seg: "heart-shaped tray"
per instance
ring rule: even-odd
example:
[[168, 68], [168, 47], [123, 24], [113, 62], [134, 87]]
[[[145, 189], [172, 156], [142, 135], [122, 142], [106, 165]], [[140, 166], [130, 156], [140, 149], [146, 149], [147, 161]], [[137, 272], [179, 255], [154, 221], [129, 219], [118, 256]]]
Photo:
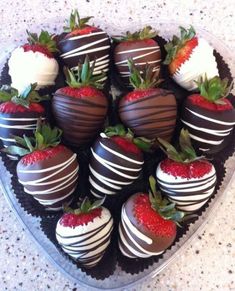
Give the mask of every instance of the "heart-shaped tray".
[[[113, 290], [126, 287], [130, 287], [139, 282], [148, 278], [152, 278], [157, 274], [173, 260], [177, 257], [177, 256], [193, 238], [200, 229], [204, 226], [207, 221], [209, 216], [214, 212], [222, 199], [231, 180], [235, 169], [234, 157], [230, 156], [225, 163], [218, 165], [225, 174], [220, 178], [220, 182], [217, 186], [217, 193], [204, 209], [199, 218], [188, 226], [183, 235], [156, 261], [141, 271], [133, 274], [125, 272], [117, 265], [112, 275], [105, 279], [99, 280], [94, 276], [88, 275], [74, 264], [65, 256], [62, 253], [53, 242], [53, 240], [45, 234], [40, 227], [41, 225], [46, 229], [47, 227], [45, 220], [42, 224], [42, 218], [30, 215], [24, 209], [17, 198], [16, 188], [14, 182], [14, 176], [8, 170], [14, 167], [9, 160], [4, 157], [0, 160], [0, 185], [6, 198], [14, 212], [23, 225], [28, 231], [33, 239], [43, 252], [61, 271], [67, 275], [74, 281], [84, 286], [96, 289], [106, 289]], [[224, 76], [228, 73], [234, 75], [235, 64], [228, 49], [212, 35], [197, 28], [196, 31], [210, 42], [220, 56], [219, 59], [227, 64], [225, 70]], [[166, 39], [177, 33], [179, 24], [159, 20], [154, 22], [143, 24], [150, 25], [158, 31], [160, 35]], [[119, 34], [128, 30], [136, 30], [142, 27], [142, 23], [133, 23], [128, 27], [118, 27], [111, 25], [106, 31], [111, 35]], [[0, 70], [4, 66], [11, 50], [20, 43], [16, 43], [8, 46], [9, 50], [1, 53], [0, 64]], [[50, 31], [55, 31], [55, 28], [63, 26], [59, 20], [53, 19], [48, 25]], [[189, 25], [180, 23], [180, 25], [187, 27]], [[231, 155], [231, 149], [227, 156]], [[103, 264], [100, 268], [105, 267]]]

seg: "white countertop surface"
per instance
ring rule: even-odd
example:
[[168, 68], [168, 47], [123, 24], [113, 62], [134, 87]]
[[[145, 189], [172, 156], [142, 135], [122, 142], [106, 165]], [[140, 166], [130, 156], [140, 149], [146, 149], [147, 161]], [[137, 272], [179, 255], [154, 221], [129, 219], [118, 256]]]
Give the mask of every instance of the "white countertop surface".
[[[78, 8], [82, 16], [93, 15], [95, 24], [100, 18], [108, 26], [110, 22], [116, 25], [129, 22], [138, 19], [144, 24], [146, 20], [158, 18], [181, 22], [186, 21], [201, 27], [217, 36], [235, 53], [235, 5], [233, 0], [217, 1], [206, 1], [200, 0], [188, 1], [184, 0], [154, 1], [131, 0], [127, 1], [120, 0], [108, 1], [87, 0], [73, 1], [57, 0], [49, 1], [27, 0], [23, 1], [17, 0], [1, 0], [0, 17], [1, 22], [0, 29], [0, 49], [3, 49], [5, 44], [13, 41], [20, 31], [24, 31], [38, 26], [46, 28], [46, 19], [53, 17], [67, 18], [72, 8]], [[197, 237], [181, 256], [152, 280], [136, 286], [136, 290], [235, 290], [235, 193], [235, 180], [224, 197], [223, 201], [216, 214], [207, 224], [204, 230]], [[0, 258], [0, 278], [1, 290], [86, 290], [71, 282], [52, 266], [38, 250], [9, 209], [3, 195], [0, 195], [0, 243], [1, 247]]]

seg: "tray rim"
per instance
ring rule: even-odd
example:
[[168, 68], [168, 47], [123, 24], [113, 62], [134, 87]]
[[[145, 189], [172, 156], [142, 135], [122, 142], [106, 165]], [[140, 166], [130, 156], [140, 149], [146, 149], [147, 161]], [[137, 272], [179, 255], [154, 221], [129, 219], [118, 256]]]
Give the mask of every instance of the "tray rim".
[[[217, 209], [222, 199], [225, 195], [230, 185], [235, 178], [235, 162], [233, 168], [228, 172], [226, 167], [226, 173], [221, 185], [218, 190], [216, 195], [216, 199], [212, 200], [207, 209], [200, 217], [199, 221], [203, 219], [200, 225], [198, 220], [196, 224], [199, 225], [193, 233], [183, 242], [178, 250], [174, 251], [174, 254], [172, 254], [158, 267], [140, 278], [135, 279], [135, 281], [130, 283], [126, 283], [122, 287], [118, 287], [110, 288], [102, 287], [102, 289], [94, 287], [94, 286], [74, 278], [71, 274], [64, 269], [44, 248], [32, 232], [24, 222], [18, 210], [15, 206], [14, 199], [14, 195], [10, 188], [5, 186], [4, 179], [6, 179], [6, 176], [2, 176], [2, 171], [0, 173], [0, 187], [10, 207], [13, 211], [19, 221], [34, 242], [39, 249], [43, 251], [43, 253], [48, 260], [59, 269], [61, 273], [66, 275], [71, 280], [79, 284], [84, 287], [88, 287], [94, 290], [121, 290], [127, 287], [132, 287], [143, 282], [149, 278], [153, 278], [160, 272], [170, 264], [193, 240], [204, 228], [213, 215], [213, 214]], [[215, 40], [215, 41], [219, 41], [221, 48], [228, 54], [228, 58], [232, 58], [232, 64], [228, 64], [232, 74], [233, 79], [234, 78], [235, 62], [231, 52], [220, 40], [210, 33], [195, 26], [197, 31], [202, 32], [206, 35]], [[160, 22], [164, 24], [187, 25], [189, 23], [178, 23], [160, 19]], [[0, 159], [0, 167], [1, 171], [3, 166], [5, 170], [6, 168], [1, 158]], [[156, 21], [148, 21], [149, 25], [156, 26]], [[132, 22], [131, 25], [135, 25], [139, 26], [142, 24], [139, 22]], [[234, 156], [228, 158], [225, 164], [233, 160]], [[3, 60], [3, 57], [0, 57], [0, 64]], [[168, 253], [172, 253], [172, 249], [170, 249]], [[15, 197], [15, 199], [16, 205], [18, 203]], [[57, 248], [51, 243], [55, 249]], [[120, 29], [125, 30], [123, 27]], [[11, 44], [11, 50], [13, 47]], [[224, 57], [223, 53], [221, 57]], [[189, 230], [186, 232], [190, 232], [190, 228]], [[11, 174], [7, 171], [10, 176]]]

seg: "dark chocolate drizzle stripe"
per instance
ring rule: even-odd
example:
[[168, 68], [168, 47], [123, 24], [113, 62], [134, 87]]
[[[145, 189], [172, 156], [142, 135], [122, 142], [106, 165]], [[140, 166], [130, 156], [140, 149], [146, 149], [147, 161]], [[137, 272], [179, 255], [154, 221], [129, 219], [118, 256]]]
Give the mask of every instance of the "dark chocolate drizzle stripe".
[[[214, 149], [223, 143], [224, 139], [228, 136], [234, 127], [235, 121], [235, 115], [234, 110], [232, 110], [221, 112], [208, 112], [204, 109], [197, 108], [197, 107], [192, 105], [188, 102], [185, 107], [183, 112], [182, 121], [185, 126], [189, 131], [191, 138], [199, 149], [204, 152], [208, 152], [212, 149]], [[228, 124], [232, 122], [234, 124]]]
[[[176, 203], [177, 208], [181, 210], [190, 212], [191, 211], [196, 211], [202, 207], [214, 192], [217, 180], [216, 177], [216, 172], [206, 178], [202, 178], [197, 180], [190, 180], [183, 182], [179, 181], [175, 178], [174, 182], [166, 182], [159, 178], [161, 169], [160, 170], [160, 164], [157, 169], [157, 173], [156, 174], [157, 178], [157, 182], [162, 192], [171, 200]], [[182, 187], [177, 187], [180, 185]]]
[[101, 127], [103, 124], [106, 116], [107, 108], [107, 103], [104, 96], [104, 100], [101, 100], [102, 104], [97, 103], [95, 98], [92, 97], [91, 100], [80, 98], [75, 99], [61, 94], [55, 94], [53, 100], [53, 109], [55, 118], [58, 124], [63, 130], [65, 140], [76, 146], [79, 146], [84, 143], [89, 142]]
[[75, 69], [78, 63], [82, 63], [86, 55], [88, 55], [90, 59], [91, 65], [95, 59], [96, 61], [94, 70], [94, 74], [99, 74], [102, 72], [107, 72], [109, 67], [109, 55], [110, 43], [109, 38], [105, 32], [100, 30], [89, 33], [89, 35], [80, 35], [71, 37], [64, 39], [59, 42], [59, 46], [62, 53], [60, 56], [63, 60], [70, 68]]
[[[111, 216], [110, 216], [109, 220], [101, 225], [99, 228], [94, 228], [94, 230], [89, 231], [79, 235], [69, 236], [62, 236], [56, 231], [56, 236], [59, 243], [65, 252], [72, 257], [77, 261], [84, 265], [84, 266], [91, 267], [97, 264], [102, 257], [106, 249], [110, 242], [111, 233], [113, 228], [113, 220]], [[104, 235], [97, 239], [98, 234], [106, 229]], [[77, 237], [78, 240], [72, 243], [69, 243], [69, 239], [76, 239]], [[95, 251], [100, 248], [102, 249], [99, 252], [92, 255], [91, 253]], [[91, 239], [91, 237], [95, 239], [89, 243], [85, 243]], [[67, 238], [68, 244], [64, 242]], [[85, 251], [80, 249], [86, 247]], [[79, 239], [79, 238], [85, 237], [83, 240]], [[91, 248], [90, 245], [94, 245]], [[63, 241], [60, 240], [63, 239]]]
[[154, 109], [151, 100], [161, 97], [167, 98], [168, 95], [169, 97], [172, 93], [168, 91], [162, 91], [157, 94], [152, 94], [146, 97], [135, 100], [120, 106], [119, 111], [121, 117], [124, 123], [134, 131], [137, 135], [141, 135], [145, 136], [149, 138], [164, 137], [170, 137], [174, 129], [176, 116], [176, 105], [166, 104], [158, 105], [156, 99], [156, 106]]
[[105, 137], [104, 140], [99, 141], [98, 145], [92, 148], [92, 155], [89, 167], [90, 167], [90, 176], [89, 174], [90, 189], [91, 193], [96, 197], [101, 197], [105, 195], [112, 195], [117, 194], [117, 192], [121, 190], [123, 186], [130, 184], [139, 177], [139, 176], [143, 162], [139, 159], [134, 157], [129, 160], [126, 160], [124, 155], [117, 151], [109, 145], [105, 144]]

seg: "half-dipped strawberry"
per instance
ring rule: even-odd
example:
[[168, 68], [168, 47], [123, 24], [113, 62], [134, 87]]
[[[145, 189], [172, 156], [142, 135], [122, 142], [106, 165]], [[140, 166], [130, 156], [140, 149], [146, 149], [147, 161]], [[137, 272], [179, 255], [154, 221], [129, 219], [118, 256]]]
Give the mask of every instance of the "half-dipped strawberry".
[[71, 145], [78, 147], [89, 143], [97, 134], [103, 125], [106, 117], [108, 106], [108, 101], [105, 95], [98, 88], [102, 88], [100, 81], [103, 77], [103, 75], [95, 76], [93, 75], [94, 65], [90, 68], [88, 56], [86, 57], [84, 65], [78, 66], [78, 77], [76, 77], [70, 70], [66, 71], [67, 82], [69, 86], [58, 89], [55, 93], [52, 102], [52, 108], [56, 121], [60, 128], [62, 128], [64, 140]]
[[109, 64], [109, 59], [110, 41], [108, 35], [101, 29], [97, 27], [88, 25], [87, 22], [93, 17], [80, 18], [78, 11], [74, 10], [71, 14], [70, 19], [68, 22], [68, 26], [64, 27], [65, 34], [63, 38], [57, 43], [61, 53], [60, 57], [61, 57], [65, 65], [69, 67], [72, 70], [77, 70], [77, 63], [83, 63], [87, 54], [90, 60], [91, 64], [96, 61], [94, 69], [94, 74], [96, 75], [102, 72], [108, 72]]
[[191, 212], [196, 211], [202, 207], [208, 200], [214, 192], [217, 179], [214, 165], [201, 157], [197, 157], [190, 140], [189, 134], [187, 130], [182, 129], [179, 142], [180, 147], [179, 151], [167, 142], [159, 138], [159, 142], [162, 146], [163, 151], [168, 155], [168, 158], [159, 163], [156, 172], [157, 181], [161, 190], [172, 202], [176, 203], [177, 208], [186, 212]]
[[137, 138], [133, 138], [133, 134], [129, 131], [127, 133], [122, 125], [118, 125], [115, 127], [108, 127], [100, 136], [96, 141], [91, 149], [92, 154], [89, 166], [90, 170], [89, 180], [90, 184], [90, 192], [97, 197], [102, 197], [105, 195], [114, 195], [121, 191], [123, 187], [130, 184], [139, 177], [143, 163], [144, 165], [143, 155], [140, 148], [149, 148], [149, 143], [145, 139]]
[[[41, 101], [46, 100], [50, 97], [46, 96], [40, 96], [35, 90], [37, 84], [32, 84], [26, 87], [24, 91], [20, 93], [15, 89], [6, 85], [2, 86], [0, 90], [0, 101], [2, 102], [0, 105], [0, 139], [2, 142], [4, 147], [15, 144], [15, 139], [14, 141], [13, 135], [23, 136], [24, 134], [28, 136], [32, 136], [36, 128], [37, 122], [39, 118], [45, 119], [45, 111], [43, 106], [38, 103]], [[16, 155], [8, 156], [13, 159], [17, 159]]]
[[65, 202], [70, 203], [74, 197], [72, 195], [77, 185], [78, 173], [79, 167], [76, 158], [77, 155], [67, 148], [59, 143], [62, 131], [57, 128], [52, 129], [49, 125], [39, 122], [36, 130], [34, 134], [34, 138], [25, 136], [23, 138], [15, 136], [15, 140], [21, 146], [10, 146], [3, 150], [10, 154], [16, 154], [23, 157], [20, 160], [17, 165], [17, 174], [19, 183], [23, 185], [25, 193], [31, 195], [41, 204], [49, 210], [60, 210]]
[[157, 34], [150, 25], [145, 28], [134, 33], [127, 32], [125, 36], [122, 36], [118, 38], [114, 38], [114, 40], [120, 42], [115, 48], [114, 53], [114, 58], [116, 67], [122, 79], [125, 84], [129, 84], [129, 79], [130, 73], [128, 67], [128, 60], [131, 58], [140, 71], [144, 70], [146, 64], [152, 64], [152, 71], [157, 73], [158, 76], [160, 72], [161, 55], [160, 48], [157, 42], [153, 39]]
[[182, 121], [187, 129], [189, 130], [190, 137], [197, 148], [207, 154], [214, 154], [222, 150], [227, 144], [226, 138], [227, 138], [233, 129], [235, 124], [235, 110], [232, 104], [226, 97], [230, 92], [232, 84], [228, 87], [228, 79], [221, 80], [219, 77], [215, 77], [209, 80], [205, 76], [205, 80], [200, 79], [197, 83], [200, 93], [191, 95], [187, 98], [183, 107], [182, 116]]
[[12, 86], [20, 91], [24, 90], [26, 86], [31, 83], [37, 83], [37, 89], [38, 89], [53, 85], [55, 84], [55, 80], [58, 74], [59, 68], [58, 64], [53, 55], [53, 53], [57, 51], [56, 47], [56, 43], [49, 34], [49, 33], [45, 31], [41, 31], [39, 36], [34, 33], [29, 33], [27, 30], [28, 36], [28, 43], [25, 44], [15, 49], [11, 54], [11, 56], [8, 62], [9, 68], [9, 73], [11, 77]]
[[180, 38], [174, 35], [171, 41], [166, 44], [165, 47], [167, 54], [164, 64], [166, 64], [169, 66], [169, 70], [172, 77], [180, 86], [190, 91], [191, 91], [197, 88], [197, 86], [194, 81], [197, 81], [199, 77], [204, 77], [206, 73], [209, 79], [219, 75], [216, 60], [213, 54], [213, 47], [203, 38], [197, 36], [195, 31], [192, 26], [187, 30], [180, 26]]
[[123, 206], [122, 205], [121, 220], [119, 226], [119, 247], [123, 255], [132, 258], [146, 258], [161, 254], [170, 246], [171, 246], [175, 239], [177, 231], [177, 223], [183, 218], [184, 214], [180, 211], [176, 211], [174, 207], [175, 205], [167, 200], [162, 198], [161, 194], [155, 190], [155, 180], [151, 177], [150, 177], [152, 192], [148, 193], [137, 193], [131, 196]]
[[97, 265], [102, 258], [106, 250], [110, 243], [112, 228], [113, 230], [113, 219], [108, 209], [101, 206], [104, 200], [97, 200], [92, 204], [86, 197], [78, 210], [76, 209], [65, 208], [66, 213], [59, 220], [56, 227], [56, 237], [64, 252], [65, 252], [75, 260], [87, 268], [91, 268]]
[[138, 136], [143, 136], [150, 139], [161, 137], [167, 140], [171, 139], [173, 132], [175, 128], [177, 111], [176, 100], [174, 94], [170, 91], [154, 87], [158, 84], [159, 80], [156, 73], [152, 73], [151, 66], [147, 65], [142, 76], [141, 76], [140, 72], [136, 67], [130, 59], [128, 62], [131, 73], [130, 80], [131, 84], [135, 89], [122, 98], [119, 103], [119, 114], [122, 122]]

